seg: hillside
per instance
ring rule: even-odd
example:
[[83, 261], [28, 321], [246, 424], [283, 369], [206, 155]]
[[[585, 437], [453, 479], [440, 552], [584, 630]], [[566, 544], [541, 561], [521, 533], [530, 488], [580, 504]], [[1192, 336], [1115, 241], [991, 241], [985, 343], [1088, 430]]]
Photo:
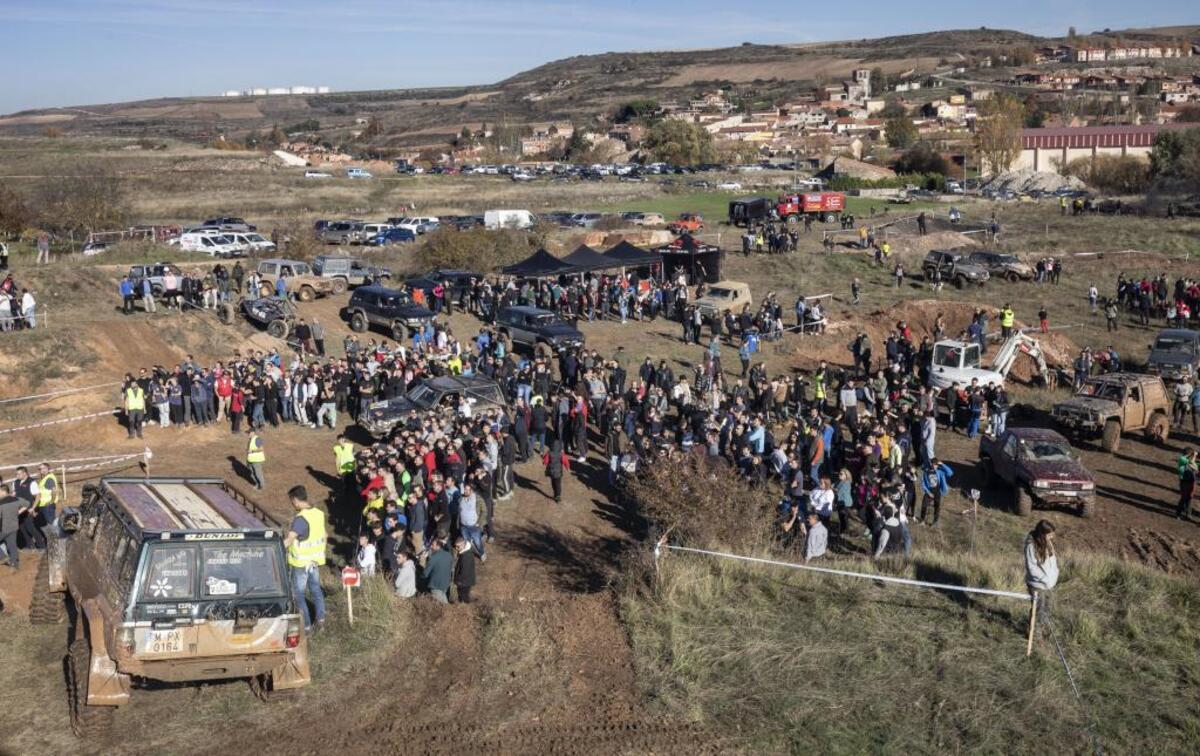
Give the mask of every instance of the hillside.
[[821, 81], [837, 81], [859, 65], [881, 68], [886, 73], [931, 71], [943, 60], [953, 60], [964, 51], [975, 52], [1012, 45], [1037, 45], [1041, 39], [1016, 31], [978, 29], [942, 31], [877, 39], [796, 45], [743, 45], [729, 48], [587, 55], [551, 62], [490, 85], [450, 88], [381, 90], [311, 95], [232, 98], [163, 98], [145, 101], [29, 110], [0, 118], [0, 134], [41, 134], [49, 127], [73, 134], [200, 139], [316, 119], [324, 132], [337, 137], [355, 126], [355, 119], [372, 115], [380, 120], [386, 134], [379, 142], [388, 146], [442, 141], [460, 131], [463, 125], [502, 121], [515, 124], [560, 119], [586, 120], [626, 100], [646, 97], [660, 100], [685, 99], [717, 86], [732, 89], [737, 99], [768, 102]]

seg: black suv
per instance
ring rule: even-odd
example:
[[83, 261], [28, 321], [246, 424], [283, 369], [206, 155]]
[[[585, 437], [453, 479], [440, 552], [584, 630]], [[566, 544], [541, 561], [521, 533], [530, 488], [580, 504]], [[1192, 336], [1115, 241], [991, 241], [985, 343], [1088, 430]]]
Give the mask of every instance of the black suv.
[[538, 352], [560, 351], [573, 347], [583, 347], [585, 339], [584, 334], [553, 312], [529, 306], [509, 306], [501, 309], [497, 314], [496, 325], [499, 332], [508, 336], [514, 345], [523, 344]]
[[432, 300], [433, 290], [438, 283], [449, 284], [447, 294], [452, 303], [463, 305], [471, 295], [474, 282], [483, 280], [483, 274], [474, 271], [453, 269], [436, 269], [423, 275], [407, 278], [405, 284], [409, 291], [420, 289], [424, 291], [427, 302]]
[[411, 389], [404, 397], [372, 403], [367, 412], [359, 418], [359, 424], [376, 438], [384, 438], [395, 428], [401, 426], [411, 429], [419, 428], [423, 417], [431, 413], [454, 415], [458, 410], [461, 401], [464, 397], [476, 412], [507, 406], [501, 386], [494, 381], [482, 376], [452, 376], [448, 375], [423, 380]]
[[415, 304], [408, 292], [376, 285], [355, 288], [346, 308], [341, 313], [343, 319], [349, 322], [350, 328], [357, 332], [364, 332], [372, 325], [387, 329], [396, 341], [405, 341], [413, 328], [423, 328], [435, 315], [428, 308]]

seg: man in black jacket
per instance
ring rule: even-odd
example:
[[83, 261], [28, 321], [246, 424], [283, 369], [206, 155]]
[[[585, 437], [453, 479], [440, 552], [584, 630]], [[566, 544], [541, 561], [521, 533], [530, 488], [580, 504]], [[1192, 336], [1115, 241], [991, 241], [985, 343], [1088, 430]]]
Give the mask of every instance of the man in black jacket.
[[469, 540], [460, 538], [455, 545], [457, 556], [454, 568], [454, 581], [457, 591], [457, 603], [470, 604], [470, 593], [476, 582], [476, 560], [480, 557], [472, 547]]

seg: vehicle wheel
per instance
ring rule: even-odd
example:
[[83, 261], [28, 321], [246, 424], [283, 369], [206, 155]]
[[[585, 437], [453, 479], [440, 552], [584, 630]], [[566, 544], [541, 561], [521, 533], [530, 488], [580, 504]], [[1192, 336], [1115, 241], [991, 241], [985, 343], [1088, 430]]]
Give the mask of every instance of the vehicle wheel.
[[391, 335], [394, 340], [401, 343], [405, 343], [409, 336], [409, 329], [402, 323], [394, 322], [391, 327]]
[[1014, 271], [1010, 271], [1006, 273], [1005, 278], [1011, 283], [1017, 283], [1020, 279], [1019, 275]]
[[1121, 427], [1118, 420], [1107, 420], [1103, 430], [1102, 441], [1102, 447], [1106, 452], [1113, 453], [1119, 449], [1121, 436]]
[[922, 270], [923, 278], [926, 282], [930, 281], [932, 277], [931, 271], [927, 269]]
[[361, 333], [366, 331], [368, 328], [368, 322], [365, 316], [362, 312], [355, 312], [350, 319], [350, 326], [351, 330]]
[[1032, 510], [1033, 501], [1031, 493], [1024, 486], [1016, 485], [1014, 492], [1014, 509], [1016, 514], [1020, 516], [1026, 516], [1030, 514]]
[[302, 286], [298, 292], [297, 296], [300, 301], [307, 302], [313, 301], [316, 297], [316, 292], [311, 286]]
[[102, 738], [109, 732], [112, 726], [115, 707], [99, 706], [91, 706], [86, 703], [88, 680], [91, 658], [91, 648], [86, 638], [77, 638], [70, 643], [67, 662], [68, 692], [71, 727], [77, 737], [89, 739]]
[[994, 484], [994, 470], [993, 465], [990, 459], [985, 458], [980, 460], [979, 467], [980, 487], [984, 489], [989, 488]]
[[259, 293], [260, 297], [266, 298], [272, 296], [274, 293], [274, 288], [266, 283], [260, 285]]
[[30, 620], [32, 624], [61, 624], [66, 618], [65, 595], [61, 593], [53, 593], [49, 591], [49, 556], [44, 554], [41, 559], [34, 581], [29, 611]]
[[277, 319], [269, 322], [266, 329], [268, 334], [276, 338], [282, 339], [286, 337], [289, 329], [286, 321], [281, 319]]
[[1157, 413], [1152, 418], [1147, 428], [1146, 433], [1148, 440], [1161, 445], [1168, 441], [1170, 432], [1170, 425], [1166, 416], [1161, 413]]
[[231, 304], [227, 303], [222, 303], [218, 306], [216, 314], [220, 322], [226, 325], [231, 325], [233, 322], [233, 308]]
[[1079, 516], [1083, 518], [1089, 518], [1093, 516], [1095, 508], [1095, 503], [1094, 499], [1088, 498], [1084, 498], [1080, 500], [1078, 511]]
[[956, 288], [961, 290], [964, 289], [967, 284], [967, 279], [962, 276], [957, 276], [954, 280], [954, 284]]
[[335, 278], [333, 281], [332, 290], [334, 294], [343, 294], [348, 288], [348, 283], [346, 279], [342, 278]]
[[824, 223], [832, 223], [837, 221], [837, 214], [830, 212], [825, 214], [824, 219]]
[[154, 297], [157, 298], [163, 297], [164, 289], [161, 285], [152, 285], [151, 291]]

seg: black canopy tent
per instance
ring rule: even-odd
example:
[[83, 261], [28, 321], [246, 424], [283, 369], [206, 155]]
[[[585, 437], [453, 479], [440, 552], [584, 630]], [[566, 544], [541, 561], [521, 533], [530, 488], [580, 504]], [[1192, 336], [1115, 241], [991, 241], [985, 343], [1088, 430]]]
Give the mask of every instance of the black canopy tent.
[[694, 284], [703, 281], [714, 284], [722, 279], [722, 268], [724, 252], [721, 248], [700, 242], [689, 234], [683, 234], [671, 243], [655, 250], [661, 257], [665, 277], [672, 278], [680, 270], [684, 271], [690, 283]]
[[627, 267], [644, 267], [658, 264], [662, 261], [660, 255], [656, 252], [642, 249], [628, 242], [623, 240], [605, 252], [603, 256], [620, 264]]
[[539, 249], [527, 258], [521, 261], [505, 267], [501, 269], [504, 274], [527, 278], [534, 278], [551, 277], [571, 273], [580, 272], [578, 268], [570, 263], [555, 257], [544, 249]]
[[570, 264], [580, 272], [607, 269], [618, 267], [622, 264], [609, 258], [589, 246], [582, 244], [561, 261]]

